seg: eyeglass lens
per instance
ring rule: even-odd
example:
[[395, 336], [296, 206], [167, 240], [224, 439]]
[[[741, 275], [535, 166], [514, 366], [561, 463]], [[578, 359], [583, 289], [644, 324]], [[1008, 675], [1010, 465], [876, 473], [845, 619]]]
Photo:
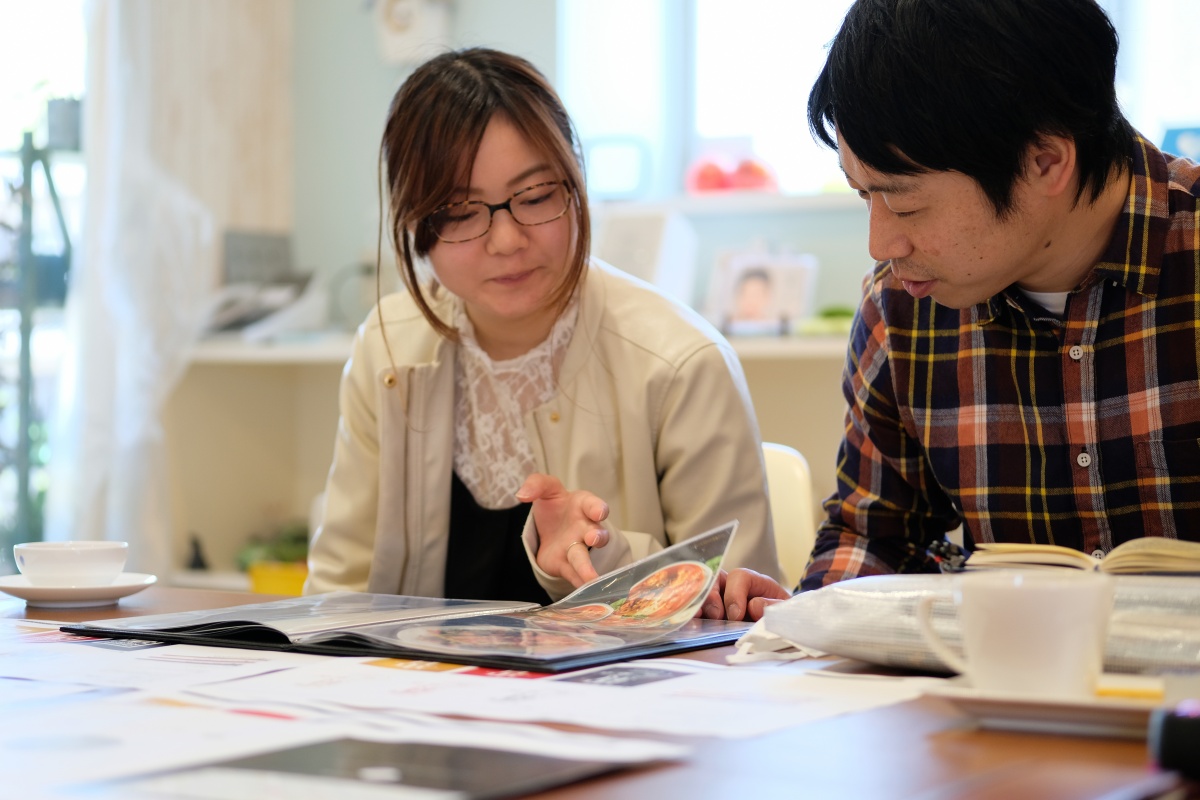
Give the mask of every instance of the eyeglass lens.
[[514, 194], [504, 203], [490, 205], [481, 201], [471, 201], [444, 206], [433, 213], [429, 219], [433, 231], [438, 238], [447, 242], [460, 242], [480, 237], [489, 230], [494, 212], [506, 207], [516, 222], [527, 226], [543, 224], [555, 220], [564, 214], [568, 206], [569, 194], [561, 181], [531, 186]]

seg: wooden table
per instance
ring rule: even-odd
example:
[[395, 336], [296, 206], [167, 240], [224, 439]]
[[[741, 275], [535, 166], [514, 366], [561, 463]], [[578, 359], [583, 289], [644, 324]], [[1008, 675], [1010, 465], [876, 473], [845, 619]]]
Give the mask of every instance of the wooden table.
[[[803, 725], [769, 735], [740, 740], [700, 740], [688, 761], [627, 771], [535, 795], [540, 800], [584, 800], [606, 798], [658, 800], [720, 798], [920, 798], [924, 800], [980, 800], [1101, 798], [1111, 800], [1160, 797], [1170, 784], [1169, 777], [1154, 772], [1144, 742], [975, 730], [970, 720], [942, 700], [923, 699]], [[246, 593], [153, 587], [110, 607], [72, 610], [27, 608], [21, 603], [0, 603], [0, 617], [76, 621], [229, 606], [278, 598]], [[1186, 786], [1181, 797], [1200, 798], [1200, 791]]]

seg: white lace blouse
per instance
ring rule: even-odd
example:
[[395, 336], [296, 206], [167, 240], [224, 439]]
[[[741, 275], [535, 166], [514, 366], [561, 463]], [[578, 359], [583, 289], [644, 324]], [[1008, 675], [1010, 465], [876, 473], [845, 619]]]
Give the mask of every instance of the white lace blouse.
[[456, 394], [453, 469], [480, 506], [489, 509], [504, 509], [519, 505], [514, 493], [536, 468], [531, 447], [525, 433], [524, 414], [552, 399], [557, 392], [557, 374], [575, 328], [578, 312], [577, 294], [555, 323], [547, 339], [523, 355], [505, 361], [493, 361], [477, 343], [472, 325], [460, 302], [456, 310], [454, 323], [461, 339], [455, 371]]

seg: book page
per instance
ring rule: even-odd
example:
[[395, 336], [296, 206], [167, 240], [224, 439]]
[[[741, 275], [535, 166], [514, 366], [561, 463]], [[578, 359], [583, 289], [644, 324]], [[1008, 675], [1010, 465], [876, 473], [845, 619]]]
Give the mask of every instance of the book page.
[[1072, 548], [1054, 545], [1023, 543], [979, 543], [965, 564], [967, 569], [997, 568], [1017, 566], [1032, 566], [1063, 567], [1083, 569], [1096, 569], [1101, 564], [1099, 560], [1087, 554]]
[[440, 655], [497, 655], [549, 660], [566, 656], [617, 649], [655, 640], [672, 633], [693, 618], [706, 598], [737, 526], [735, 521], [674, 545], [590, 582], [556, 603], [532, 610], [426, 623], [391, 623], [356, 629], [354, 635], [380, 644]]
[[1200, 543], [1156, 536], [1151, 536], [1131, 540], [1114, 548], [1102, 562], [1101, 569], [1107, 572], [1120, 573], [1200, 573]]

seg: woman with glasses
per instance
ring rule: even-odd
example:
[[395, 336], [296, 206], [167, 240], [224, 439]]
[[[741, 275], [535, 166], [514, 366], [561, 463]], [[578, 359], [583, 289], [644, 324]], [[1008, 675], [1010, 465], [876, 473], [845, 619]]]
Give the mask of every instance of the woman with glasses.
[[726, 562], [780, 576], [771, 531], [759, 434], [742, 372], [732, 348], [700, 316], [641, 282], [589, 258], [590, 222], [577, 139], [561, 102], [543, 76], [525, 60], [493, 50], [471, 49], [440, 55], [416, 69], [393, 98], [381, 145], [391, 236], [407, 291], [384, 297], [360, 328], [341, 383], [339, 425], [322, 520], [311, 545], [309, 591], [351, 590], [412, 595], [546, 602], [605, 572], [737, 517], [741, 524]]

